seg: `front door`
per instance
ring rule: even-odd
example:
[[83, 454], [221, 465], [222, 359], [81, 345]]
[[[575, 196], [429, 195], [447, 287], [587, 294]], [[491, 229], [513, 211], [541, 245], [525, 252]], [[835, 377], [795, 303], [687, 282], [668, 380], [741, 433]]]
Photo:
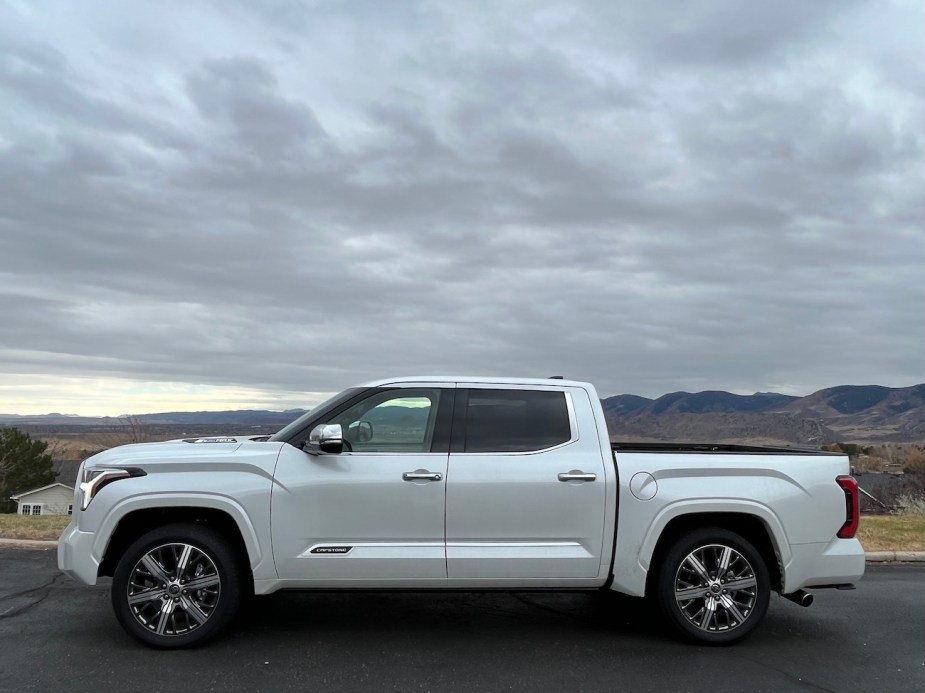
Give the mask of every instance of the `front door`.
[[337, 581], [339, 586], [366, 581], [446, 579], [444, 524], [448, 437], [452, 406], [452, 387], [384, 387], [332, 414], [323, 423], [340, 424], [345, 435], [344, 453], [312, 455], [290, 445], [284, 445], [277, 466], [272, 498], [272, 531], [274, 555], [279, 578], [303, 581]]

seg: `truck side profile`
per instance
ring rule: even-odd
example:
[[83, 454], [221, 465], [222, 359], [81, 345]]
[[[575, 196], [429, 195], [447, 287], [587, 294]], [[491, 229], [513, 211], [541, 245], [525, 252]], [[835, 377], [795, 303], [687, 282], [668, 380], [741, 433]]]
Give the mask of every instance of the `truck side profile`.
[[589, 383], [552, 379], [420, 377], [377, 381], [341, 392], [269, 438], [227, 437], [201, 438], [117, 447], [87, 459], [80, 468], [72, 521], [59, 541], [59, 568], [90, 586], [111, 575], [113, 609], [126, 631], [148, 645], [166, 648], [198, 645], [222, 630], [245, 597], [289, 589], [336, 589], [609, 590], [653, 599], [674, 632], [697, 643], [732, 643], [750, 633], [764, 617], [772, 590], [808, 606], [808, 587], [850, 587], [864, 572], [864, 552], [857, 538], [858, 492], [844, 456], [821, 452], [739, 446], [611, 444], [598, 394]]

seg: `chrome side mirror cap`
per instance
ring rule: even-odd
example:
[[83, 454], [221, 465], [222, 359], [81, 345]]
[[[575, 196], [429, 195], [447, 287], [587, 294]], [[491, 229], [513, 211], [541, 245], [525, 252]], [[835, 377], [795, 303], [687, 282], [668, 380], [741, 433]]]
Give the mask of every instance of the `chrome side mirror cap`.
[[344, 442], [342, 428], [341, 424], [322, 424], [315, 427], [311, 432], [307, 441], [303, 444], [302, 449], [308, 452], [316, 454], [323, 453], [340, 454], [344, 449]]

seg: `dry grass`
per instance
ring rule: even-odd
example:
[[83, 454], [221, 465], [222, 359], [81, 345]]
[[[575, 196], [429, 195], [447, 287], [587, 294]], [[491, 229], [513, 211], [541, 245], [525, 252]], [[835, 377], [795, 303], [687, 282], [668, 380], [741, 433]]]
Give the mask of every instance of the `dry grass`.
[[861, 519], [858, 536], [866, 551], [925, 551], [925, 515], [885, 516], [870, 516], [864, 515]]
[[0, 538], [40, 540], [57, 540], [71, 519], [69, 516], [41, 516], [35, 517], [12, 514], [0, 514]]

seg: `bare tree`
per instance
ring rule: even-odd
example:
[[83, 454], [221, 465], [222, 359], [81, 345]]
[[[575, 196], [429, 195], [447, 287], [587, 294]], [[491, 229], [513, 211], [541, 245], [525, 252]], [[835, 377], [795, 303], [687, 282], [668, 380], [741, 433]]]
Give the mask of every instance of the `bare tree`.
[[105, 431], [97, 433], [89, 438], [89, 442], [96, 452], [118, 446], [127, 444], [147, 442], [153, 438], [147, 426], [139, 416], [127, 416], [116, 419], [118, 424]]

